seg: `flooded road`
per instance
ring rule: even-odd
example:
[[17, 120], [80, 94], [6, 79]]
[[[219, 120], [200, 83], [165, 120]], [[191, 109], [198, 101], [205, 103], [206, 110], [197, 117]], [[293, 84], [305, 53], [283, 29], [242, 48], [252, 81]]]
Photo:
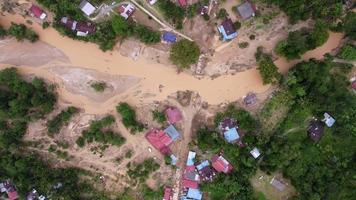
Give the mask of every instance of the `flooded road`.
[[[52, 46], [63, 53], [69, 59], [70, 63], [62, 63], [56, 62], [48, 64], [35, 68], [31, 66], [19, 66], [21, 72], [34, 74], [48, 79], [55, 82], [59, 85], [59, 91], [61, 98], [66, 101], [70, 102], [74, 105], [82, 107], [89, 113], [103, 113], [113, 109], [118, 101], [125, 100], [132, 102], [151, 102], [157, 100], [162, 100], [171, 94], [178, 91], [187, 90], [197, 91], [201, 95], [202, 99], [210, 104], [218, 104], [223, 102], [234, 101], [252, 91], [258, 93], [266, 92], [270, 87], [269, 85], [263, 85], [259, 72], [255, 69], [249, 70], [232, 75], [224, 75], [217, 78], [213, 79], [207, 77], [199, 80], [186, 73], [177, 74], [175, 69], [161, 64], [153, 64], [142, 59], [134, 61], [129, 58], [121, 56], [117, 51], [107, 52], [102, 52], [97, 45], [73, 40], [67, 37], [61, 36], [57, 31], [52, 28], [43, 29], [38, 24], [34, 23], [31, 27], [39, 34], [40, 40]], [[68, 66], [86, 68], [113, 75], [123, 75], [136, 77], [142, 80], [130, 90], [115, 96], [103, 103], [100, 103], [86, 97], [68, 92], [63, 85], [63, 81], [51, 73], [48, 68], [55, 66]], [[344, 34], [336, 33], [330, 33], [329, 40], [322, 46], [312, 51], [307, 52], [302, 59], [308, 59], [313, 57], [318, 59], [322, 58], [324, 54], [337, 47]], [[11, 21], [25, 23], [25, 19], [18, 15], [1, 16], [0, 22], [3, 26], [8, 27]], [[288, 62], [285, 59], [281, 58], [275, 61], [281, 72], [285, 72], [298, 61]]]

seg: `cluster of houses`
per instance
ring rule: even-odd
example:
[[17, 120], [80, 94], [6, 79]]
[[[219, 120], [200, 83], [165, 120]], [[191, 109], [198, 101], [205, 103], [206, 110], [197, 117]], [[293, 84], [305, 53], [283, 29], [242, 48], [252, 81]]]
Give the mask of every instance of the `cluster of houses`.
[[[221, 35], [222, 39], [222, 41], [229, 41], [237, 37], [238, 34], [235, 27], [234, 28], [234, 24], [230, 18], [226, 18], [221, 24], [222, 25], [218, 26], [218, 30]], [[257, 9], [256, 9], [255, 5], [250, 2], [251, 1], [247, 1], [237, 6], [237, 11], [242, 19], [245, 20], [246, 20], [254, 16]]]
[[324, 119], [322, 120], [314, 119], [311, 121], [307, 130], [308, 135], [314, 142], [318, 142], [322, 137], [324, 132], [324, 128], [323, 123], [329, 128], [333, 126], [336, 120], [328, 113], [324, 113]]
[[2, 194], [6, 193], [7, 197], [7, 199], [11, 200], [15, 200], [19, 198], [19, 196], [16, 188], [10, 180], [4, 180], [6, 181], [0, 182], [0, 193]]
[[165, 110], [165, 111], [169, 124], [169, 125], [166, 129], [162, 130], [155, 128], [151, 129], [145, 136], [152, 146], [162, 153], [163, 155], [168, 156], [171, 158], [171, 165], [175, 165], [177, 161], [177, 157], [174, 155], [169, 147], [172, 143], [176, 141], [180, 138], [180, 134], [175, 127], [174, 124], [182, 120], [182, 115], [179, 109], [174, 107], [170, 107]]

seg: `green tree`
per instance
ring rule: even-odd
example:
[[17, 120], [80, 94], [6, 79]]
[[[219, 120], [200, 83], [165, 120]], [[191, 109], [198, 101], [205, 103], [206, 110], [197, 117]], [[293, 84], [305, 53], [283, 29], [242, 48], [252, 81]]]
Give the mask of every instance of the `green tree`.
[[2, 38], [6, 36], [7, 35], [7, 31], [1, 26], [0, 27], [0, 38]]
[[174, 44], [173, 45], [170, 51], [170, 60], [181, 69], [188, 68], [193, 64], [197, 63], [200, 55], [200, 50], [198, 45], [194, 42], [184, 39], [183, 39]]
[[229, 16], [229, 15], [226, 9], [223, 8], [219, 10], [217, 16], [218, 19], [223, 19]]
[[347, 36], [349, 36], [351, 39], [356, 40], [356, 13], [351, 11], [346, 16], [344, 22], [344, 30]]
[[128, 21], [126, 21], [123, 17], [115, 15], [112, 19], [112, 27], [115, 33], [119, 36], [124, 38], [132, 35], [133, 34], [133, 30]]
[[356, 60], [356, 46], [355, 46], [351, 44], [347, 44], [343, 46], [337, 56], [342, 59], [349, 60]]
[[259, 71], [263, 81], [263, 84], [274, 84], [278, 83], [281, 77], [281, 75], [278, 71], [278, 70], [277, 66], [273, 63], [272, 56], [263, 52], [262, 47], [258, 47], [255, 57], [256, 57], [256, 61], [258, 62], [258, 68], [257, 68]]

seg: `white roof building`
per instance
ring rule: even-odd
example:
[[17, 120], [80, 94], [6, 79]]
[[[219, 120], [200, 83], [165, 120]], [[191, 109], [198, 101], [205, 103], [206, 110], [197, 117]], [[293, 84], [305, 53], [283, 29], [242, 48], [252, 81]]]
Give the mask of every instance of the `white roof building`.
[[259, 149], [255, 147], [256, 148], [253, 148], [250, 152], [250, 153], [255, 159], [259, 157], [261, 153], [260, 153]]
[[92, 4], [85, 0], [84, 0], [80, 3], [79, 8], [88, 16], [89, 16], [94, 13], [96, 9], [95, 6], [92, 5]]
[[135, 10], [135, 6], [133, 4], [129, 3], [125, 4], [120, 5], [119, 9], [118, 10], [121, 16], [125, 18], [126, 19], [127, 19], [132, 15]]
[[335, 122], [335, 120], [332, 116], [327, 113], [324, 113], [324, 120], [323, 120], [328, 127], [332, 127]]

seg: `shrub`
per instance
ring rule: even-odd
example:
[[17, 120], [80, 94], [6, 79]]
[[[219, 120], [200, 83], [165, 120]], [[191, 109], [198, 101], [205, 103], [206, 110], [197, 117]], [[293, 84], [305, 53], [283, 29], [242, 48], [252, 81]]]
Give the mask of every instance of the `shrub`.
[[52, 134], [58, 133], [62, 127], [68, 123], [72, 117], [72, 116], [78, 112], [78, 109], [74, 107], [70, 106], [72, 107], [69, 107], [65, 110], [62, 111], [51, 120], [47, 122], [47, 128], [49, 133]]
[[249, 45], [249, 43], [247, 42], [240, 42], [242, 43], [238, 43], [239, 48], [243, 49], [248, 47]]
[[273, 63], [272, 56], [268, 54], [264, 53], [262, 47], [258, 47], [255, 56], [258, 63], [258, 68], [257, 68], [259, 71], [263, 81], [263, 84], [270, 84], [270, 83], [274, 84], [278, 83], [282, 76], [278, 71], [278, 70], [277, 66]]
[[136, 114], [134, 109], [127, 103], [121, 102], [123, 103], [119, 103], [119, 104], [116, 108], [117, 112], [121, 115], [122, 119], [122, 121], [125, 127], [131, 130], [131, 132], [139, 132], [143, 131], [144, 125], [139, 122], [136, 119]]
[[241, 28], [241, 23], [239, 21], [235, 21], [237, 22], [234, 22], [234, 27], [237, 31], [238, 30]]
[[181, 69], [188, 68], [193, 64], [197, 63], [200, 55], [200, 50], [198, 45], [194, 42], [184, 39], [183, 39], [174, 44], [171, 48], [170, 53], [170, 60]]
[[153, 110], [155, 111], [152, 111], [153, 119], [159, 123], [164, 124], [162, 123], [166, 122], [167, 118], [166, 120], [166, 116], [164, 112], [161, 112], [157, 110]]
[[91, 83], [91, 87], [97, 92], [103, 92], [107, 87], [106, 83], [101, 81], [96, 81], [98, 82]]
[[153, 158], [150, 158], [135, 166], [132, 166], [131, 164], [130, 168], [127, 173], [128, 173], [129, 177], [135, 180], [137, 180], [141, 183], [142, 183], [148, 178], [150, 174], [158, 169], [159, 169], [160, 165], [159, 164], [155, 162]]
[[229, 14], [228, 13], [226, 10], [226, 9], [223, 8], [219, 10], [217, 14], [217, 18], [219, 19], [223, 19], [227, 17], [228, 17]]
[[0, 38], [2, 38], [6, 36], [7, 35], [7, 31], [1, 26], [0, 27]]
[[39, 37], [33, 30], [29, 29], [23, 24], [16, 24], [12, 22], [10, 27], [8, 31], [8, 34], [15, 37], [18, 41], [21, 41], [25, 39], [29, 40], [31, 42], [36, 42], [39, 38]]
[[42, 27], [44, 29], [48, 28], [50, 25], [50, 23], [48, 22], [43, 22]]

